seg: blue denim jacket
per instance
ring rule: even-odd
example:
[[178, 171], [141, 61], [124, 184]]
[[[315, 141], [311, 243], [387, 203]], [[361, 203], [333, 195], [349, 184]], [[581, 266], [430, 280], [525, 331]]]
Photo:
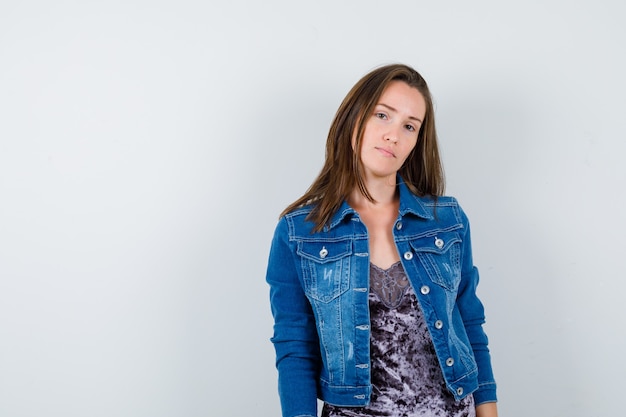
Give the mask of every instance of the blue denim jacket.
[[[313, 223], [305, 220], [312, 207], [304, 207], [291, 212], [280, 219], [272, 242], [266, 279], [270, 286], [270, 301], [275, 322], [272, 340], [276, 351], [276, 364], [279, 375], [279, 393], [284, 417], [316, 416], [317, 397], [329, 403], [342, 406], [363, 406], [368, 403], [371, 391], [370, 374], [369, 259], [367, 230], [356, 212], [345, 201], [322, 232], [312, 233]], [[415, 196], [401, 181], [399, 187], [400, 201], [399, 214], [394, 226], [394, 238], [405, 271], [418, 297], [449, 390], [458, 400], [472, 393], [476, 404], [496, 401], [496, 388], [492, 372], [487, 337], [483, 331], [484, 309], [476, 294], [479, 274], [473, 264], [468, 219], [453, 197], [432, 198]]]

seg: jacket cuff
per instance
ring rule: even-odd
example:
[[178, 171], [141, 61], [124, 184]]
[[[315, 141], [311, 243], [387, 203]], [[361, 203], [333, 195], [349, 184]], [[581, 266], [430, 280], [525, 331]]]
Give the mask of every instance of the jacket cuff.
[[493, 402], [497, 402], [496, 387], [496, 383], [487, 383], [479, 386], [478, 390], [473, 393], [474, 400], [475, 406], [485, 403]]

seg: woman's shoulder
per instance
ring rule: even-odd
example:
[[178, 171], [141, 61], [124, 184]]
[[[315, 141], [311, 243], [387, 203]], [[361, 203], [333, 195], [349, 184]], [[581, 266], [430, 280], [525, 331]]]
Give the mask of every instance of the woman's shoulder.
[[295, 235], [305, 234], [309, 234], [315, 226], [314, 222], [310, 220], [310, 215], [315, 205], [310, 204], [306, 204], [301, 206], [294, 208], [287, 212], [282, 214], [279, 219], [277, 229], [282, 229], [292, 237]]
[[286, 220], [291, 221], [294, 219], [306, 218], [312, 212], [314, 208], [314, 204], [308, 203], [310, 204], [305, 204], [292, 209], [289, 211], [281, 215], [280, 220]]
[[295, 208], [283, 214], [279, 220], [279, 224], [283, 223], [283, 227], [288, 229], [289, 235], [293, 238], [300, 237], [306, 239], [330, 239], [345, 235], [347, 233], [352, 233], [349, 220], [354, 218], [356, 211], [344, 200], [339, 208], [333, 212], [328, 221], [321, 229], [315, 219], [315, 213], [313, 213], [316, 207], [316, 203], [309, 203]]

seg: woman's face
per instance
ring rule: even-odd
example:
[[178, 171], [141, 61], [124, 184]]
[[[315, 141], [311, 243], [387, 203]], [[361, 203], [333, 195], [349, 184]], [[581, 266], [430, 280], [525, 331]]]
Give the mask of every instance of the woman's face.
[[[378, 178], [391, 178], [395, 183], [395, 176], [417, 143], [418, 133], [426, 113], [426, 103], [421, 93], [416, 89], [401, 81], [392, 81], [384, 91], [369, 118], [367, 118], [361, 148], [361, 160], [364, 167], [364, 177], [366, 181]], [[352, 141], [354, 147], [356, 138]]]

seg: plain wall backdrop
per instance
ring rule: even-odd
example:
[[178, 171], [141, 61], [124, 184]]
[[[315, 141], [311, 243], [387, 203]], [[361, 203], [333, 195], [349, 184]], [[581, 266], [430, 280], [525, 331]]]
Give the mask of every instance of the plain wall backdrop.
[[479, 293], [485, 304], [502, 416], [613, 416], [621, 414], [622, 377], [626, 369], [624, 238], [626, 123], [625, 3], [616, 0], [446, 1], [146, 1], [39, 1], [0, 2], [0, 417], [120, 417], [279, 416], [271, 321], [265, 270], [270, 241], [279, 211], [302, 194], [321, 168], [328, 125], [346, 92], [363, 75], [378, 65], [401, 61], [415, 67], [427, 78], [433, 94], [449, 193], [459, 198], [472, 223], [475, 261], [481, 272]]

